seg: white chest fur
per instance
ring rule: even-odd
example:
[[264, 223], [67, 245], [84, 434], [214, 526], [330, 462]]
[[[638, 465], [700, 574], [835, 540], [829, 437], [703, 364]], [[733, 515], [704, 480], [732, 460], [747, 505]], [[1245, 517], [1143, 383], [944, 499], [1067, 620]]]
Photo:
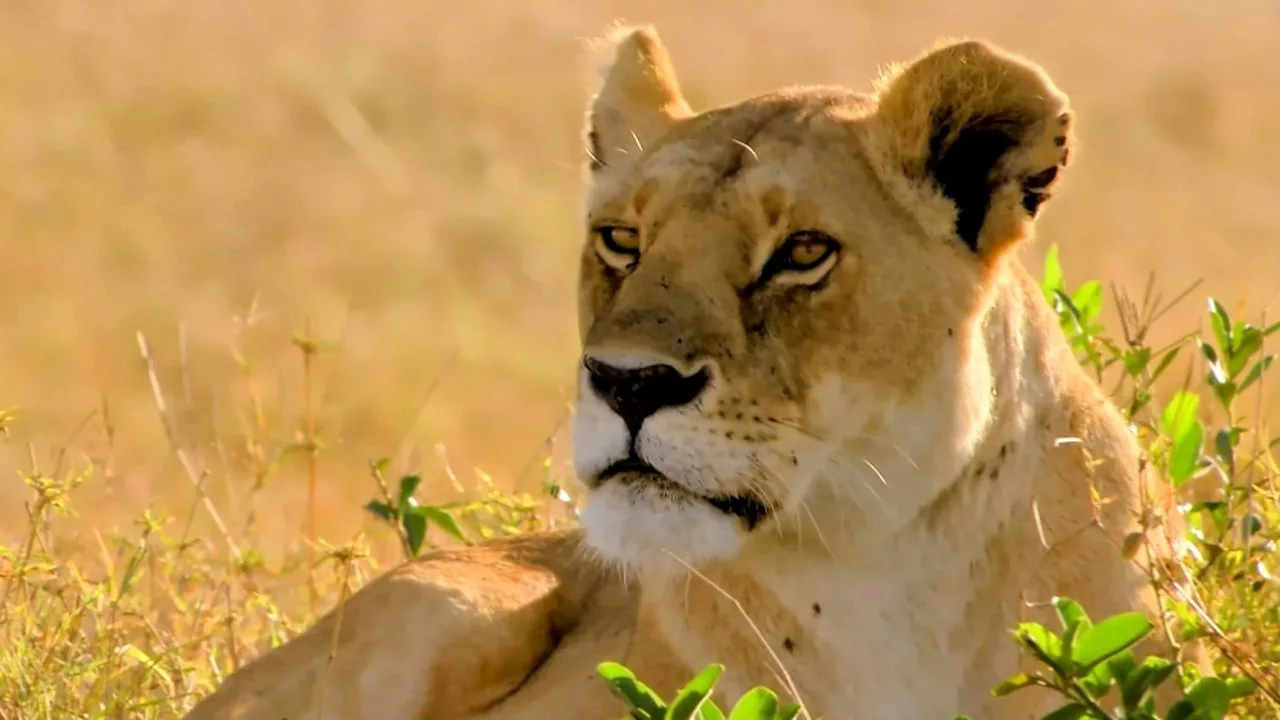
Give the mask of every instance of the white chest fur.
[[711, 662], [722, 662], [730, 668], [721, 684], [728, 699], [760, 683], [784, 689], [792, 682], [814, 718], [950, 718], [960, 711], [979, 712], [990, 701], [989, 689], [1016, 669], [1017, 651], [1007, 632], [1020, 618], [1018, 588], [1030, 568], [1010, 562], [1012, 555], [998, 548], [1018, 538], [1034, 542], [1024, 523], [1013, 523], [1014, 515], [1029, 488], [994, 479], [1025, 477], [1041, 451], [1034, 443], [1003, 442], [984, 448], [939, 504], [946, 509], [929, 507], [886, 538], [853, 542], [857, 528], [833, 529], [832, 517], [822, 517], [821, 506], [782, 532], [799, 537], [805, 524], [819, 523], [829, 529], [820, 540], [812, 529], [804, 542], [779, 542], [776, 534], [759, 538], [730, 566], [714, 568], [666, 586], [662, 630], [692, 670]]

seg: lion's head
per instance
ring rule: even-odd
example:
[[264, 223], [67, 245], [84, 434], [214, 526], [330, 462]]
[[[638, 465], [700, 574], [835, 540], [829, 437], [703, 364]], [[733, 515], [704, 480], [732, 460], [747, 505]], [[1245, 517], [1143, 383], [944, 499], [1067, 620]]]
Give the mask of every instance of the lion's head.
[[[789, 89], [698, 113], [684, 100], [666, 51], [651, 28], [616, 28], [603, 43], [608, 59], [588, 113], [589, 187], [580, 280], [580, 325], [583, 342], [574, 437], [576, 470], [589, 490], [584, 518], [589, 543], [605, 558], [642, 567], [664, 564], [667, 552], [694, 564], [736, 556], [754, 541], [776, 543], [839, 525], [854, 532], [888, 509], [912, 513], [946, 488], [989, 421], [993, 371], [981, 338], [983, 317], [999, 295], [1011, 249], [1025, 238], [1066, 163], [1070, 132], [1066, 99], [1038, 67], [986, 44], [969, 41], [943, 45], [879, 78], [874, 95], [827, 87]], [[895, 482], [893, 456], [915, 469], [910, 482]]]

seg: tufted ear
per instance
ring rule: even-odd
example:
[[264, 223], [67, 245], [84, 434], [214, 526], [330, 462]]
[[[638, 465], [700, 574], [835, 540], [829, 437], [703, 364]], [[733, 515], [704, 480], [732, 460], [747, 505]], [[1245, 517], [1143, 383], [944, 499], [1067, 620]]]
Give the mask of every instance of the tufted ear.
[[1038, 66], [983, 42], [967, 41], [940, 46], [905, 66], [892, 68], [878, 82], [879, 105], [875, 121], [882, 161], [890, 174], [899, 173], [915, 191], [942, 198], [954, 208], [953, 233], [969, 247], [989, 260], [1029, 235], [1033, 219], [1054, 188], [1069, 157], [1071, 118], [1066, 98]]
[[600, 85], [588, 108], [586, 135], [589, 166], [593, 174], [623, 166], [647, 145], [663, 135], [675, 121], [693, 114], [683, 97], [669, 55], [652, 26], [631, 26], [616, 24], [601, 38], [592, 43], [600, 72]]

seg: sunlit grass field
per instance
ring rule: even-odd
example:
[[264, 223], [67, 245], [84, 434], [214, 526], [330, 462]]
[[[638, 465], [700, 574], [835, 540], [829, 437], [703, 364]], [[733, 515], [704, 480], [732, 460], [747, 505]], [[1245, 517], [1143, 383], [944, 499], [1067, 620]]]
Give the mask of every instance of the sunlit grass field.
[[[36, 674], [0, 678], [0, 718], [171, 716], [233, 667], [400, 556], [401, 539], [360, 507], [382, 492], [370, 463], [386, 458], [385, 481], [418, 474], [423, 503], [488, 500], [466, 512], [489, 532], [569, 520], [567, 508], [532, 511], [551, 478], [575, 493], [567, 460], [576, 342], [574, 298], [582, 157], [579, 132], [589, 79], [581, 42], [616, 17], [655, 22], [670, 48], [691, 101], [704, 108], [791, 83], [841, 83], [865, 90], [881, 64], [910, 57], [940, 36], [982, 36], [1044, 63], [1078, 111], [1081, 150], [1025, 261], [1038, 270], [1048, 243], [1059, 244], [1067, 276], [1141, 293], [1151, 275], [1168, 300], [1190, 290], [1146, 339], [1155, 348], [1207, 325], [1206, 296], [1260, 327], [1280, 314], [1280, 7], [1270, 0], [1079, 1], [1054, 5], [1001, 2], [647, 2], [324, 0], [293, 4], [274, 0], [18, 0], [0, 7], [0, 411], [14, 410], [0, 448], [1, 643], [22, 636], [33, 642], [0, 652], [0, 666]], [[1271, 380], [1247, 398], [1250, 426], [1275, 436], [1280, 398]], [[1201, 382], [1190, 352], [1161, 379], [1163, 391]], [[5, 701], [39, 696], [46, 705], [9, 709]]]

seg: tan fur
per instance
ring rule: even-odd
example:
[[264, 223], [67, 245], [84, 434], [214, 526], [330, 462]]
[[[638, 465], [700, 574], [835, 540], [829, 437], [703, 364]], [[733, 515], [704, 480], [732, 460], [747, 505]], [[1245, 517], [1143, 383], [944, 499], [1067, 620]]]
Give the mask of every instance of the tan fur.
[[[1140, 570], [1121, 557], [1116, 542], [1136, 527], [1144, 493], [1135, 441], [1115, 408], [1076, 363], [1037, 287], [1009, 251], [1030, 236], [1035, 212], [1057, 184], [1072, 144], [1066, 98], [1037, 66], [983, 43], [948, 43], [885, 75], [869, 96], [838, 88], [793, 88], [696, 114], [683, 99], [668, 55], [652, 29], [619, 27], [605, 39], [602, 83], [588, 110], [590, 173], [579, 304], [584, 358], [625, 369], [662, 364], [710, 379], [696, 399], [652, 413], [634, 437], [581, 370], [574, 459], [588, 490], [583, 530], [529, 535], [468, 549], [439, 551], [390, 571], [300, 636], [239, 670], [187, 718], [390, 720], [617, 718], [625, 713], [593, 671], [603, 659], [625, 662], [665, 696], [708, 661], [729, 665], [721, 687], [726, 702], [756, 683], [790, 688], [814, 718], [1033, 718], [1047, 711], [1042, 694], [992, 700], [989, 690], [1021, 665], [1007, 631], [1021, 618], [1053, 622], [1043, 604], [1057, 594], [1077, 598], [1096, 617], [1132, 608], [1157, 611]], [[822, 264], [769, 274], [797, 231], [819, 231], [839, 246]], [[755, 528], [701, 498], [749, 497], [772, 510]], [[625, 457], [633, 443], [639, 456], [668, 479], [654, 483], [641, 474], [601, 480], [602, 470]]]

